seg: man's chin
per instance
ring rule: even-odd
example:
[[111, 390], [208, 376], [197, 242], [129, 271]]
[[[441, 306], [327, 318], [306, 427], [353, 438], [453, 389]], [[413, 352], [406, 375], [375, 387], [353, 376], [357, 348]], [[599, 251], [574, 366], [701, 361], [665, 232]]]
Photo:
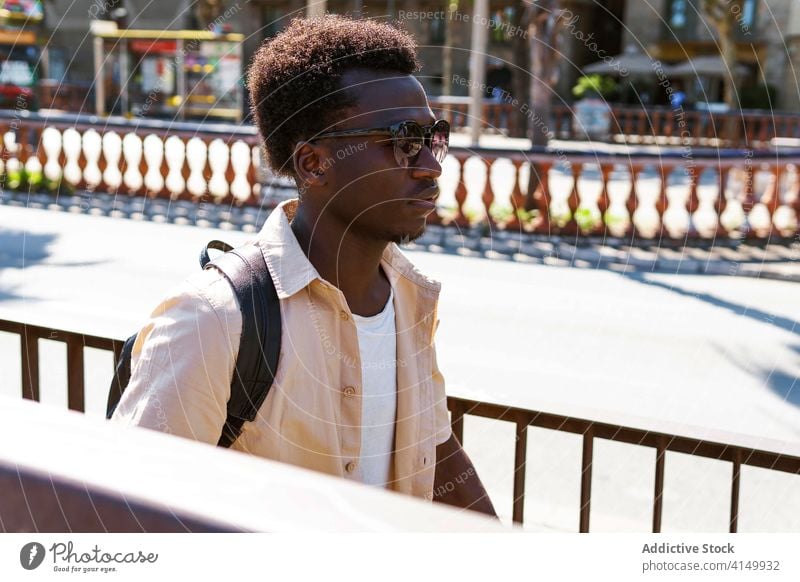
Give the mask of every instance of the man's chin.
[[426, 229], [426, 225], [424, 224], [418, 231], [411, 233], [407, 233], [399, 235], [392, 237], [391, 242], [394, 242], [395, 244], [402, 245], [410, 243], [420, 238], [424, 234]]

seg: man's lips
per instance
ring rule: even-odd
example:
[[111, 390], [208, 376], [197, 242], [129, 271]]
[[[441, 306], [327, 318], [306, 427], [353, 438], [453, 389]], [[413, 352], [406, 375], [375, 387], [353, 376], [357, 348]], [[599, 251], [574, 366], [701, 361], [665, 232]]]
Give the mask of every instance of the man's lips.
[[432, 210], [437, 206], [435, 204], [440, 192], [438, 186], [432, 186], [422, 191], [416, 196], [409, 200], [409, 205]]

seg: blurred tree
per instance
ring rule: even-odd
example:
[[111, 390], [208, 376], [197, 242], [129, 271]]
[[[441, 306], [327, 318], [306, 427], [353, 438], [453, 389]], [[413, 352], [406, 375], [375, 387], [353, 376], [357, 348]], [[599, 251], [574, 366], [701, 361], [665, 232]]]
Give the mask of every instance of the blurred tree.
[[738, 81], [736, 71], [736, 40], [737, 32], [744, 10], [745, 0], [701, 0], [703, 12], [706, 20], [716, 33], [722, 59], [728, 73], [723, 76], [723, 101], [732, 109], [740, 109], [739, 98], [737, 92]]
[[[521, 103], [530, 103], [530, 53], [526, 20], [527, 16], [526, 8], [530, 5], [530, 0], [516, 0], [514, 8], [513, 17], [511, 23], [514, 31], [524, 31], [524, 34], [514, 34], [511, 41], [512, 49], [512, 62], [517, 67], [513, 70], [511, 89], [512, 97], [517, 99]], [[513, 118], [510, 122], [510, 136], [515, 137], [527, 137], [528, 119], [518, 105], [512, 113]]]
[[[513, 76], [514, 97], [518, 98], [521, 105], [516, 108], [520, 127], [524, 129], [533, 146], [546, 146], [549, 140], [550, 134], [555, 132], [552, 117], [552, 97], [555, 85], [558, 81], [561, 56], [559, 48], [559, 38], [563, 26], [561, 0], [521, 0], [518, 6], [519, 22], [518, 26], [527, 33], [514, 36], [514, 48], [515, 62], [522, 68]], [[542, 179], [536, 167], [532, 166], [530, 171], [524, 210], [532, 210], [535, 206], [535, 198], [541, 195]]]
[[559, 38], [562, 27], [562, 9], [560, 0], [539, 0], [535, 3], [523, 1], [525, 11], [521, 22], [527, 30], [526, 40], [528, 44], [530, 69], [529, 86], [529, 106], [524, 113], [528, 136], [534, 146], [547, 145], [550, 133], [555, 129], [551, 127], [552, 97], [555, 86], [559, 78], [559, 68], [561, 57]]
[[453, 81], [452, 68], [452, 46], [454, 42], [453, 25], [454, 19], [459, 9], [459, 0], [450, 0], [447, 4], [447, 13], [445, 23], [445, 40], [443, 45], [442, 82], [442, 95], [451, 95], [451, 86]]

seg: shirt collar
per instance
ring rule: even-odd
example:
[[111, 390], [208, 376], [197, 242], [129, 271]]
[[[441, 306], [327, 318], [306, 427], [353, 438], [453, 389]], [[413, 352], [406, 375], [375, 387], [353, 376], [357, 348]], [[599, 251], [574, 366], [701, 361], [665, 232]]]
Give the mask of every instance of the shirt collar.
[[[299, 200], [295, 198], [280, 203], [267, 218], [257, 238], [258, 242], [271, 275], [279, 298], [285, 299], [308, 286], [315, 279], [322, 279], [316, 269], [306, 256], [291, 229], [290, 222], [293, 218], [298, 206]], [[424, 275], [405, 257], [395, 243], [389, 243], [384, 251], [381, 262], [392, 286], [396, 286], [398, 279], [402, 277], [421, 287], [428, 289], [438, 295], [441, 287], [440, 283]]]
[[307, 286], [315, 279], [321, 279], [320, 275], [304, 253], [291, 229], [290, 222], [294, 216], [298, 203], [298, 199], [290, 199], [279, 204], [269, 215], [258, 236], [257, 240], [274, 283], [279, 299], [286, 299]]

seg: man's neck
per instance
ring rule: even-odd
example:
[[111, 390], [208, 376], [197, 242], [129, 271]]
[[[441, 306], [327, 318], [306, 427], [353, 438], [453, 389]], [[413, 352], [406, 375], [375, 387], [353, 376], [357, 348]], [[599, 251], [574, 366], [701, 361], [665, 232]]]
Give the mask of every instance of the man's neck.
[[333, 219], [318, 218], [306, 212], [301, 205], [291, 223], [291, 228], [301, 248], [322, 278], [330, 282], [342, 291], [352, 312], [359, 315], [370, 316], [382, 311], [389, 297], [390, 285], [380, 267], [380, 262], [387, 244], [386, 242], [365, 239], [345, 229]]

